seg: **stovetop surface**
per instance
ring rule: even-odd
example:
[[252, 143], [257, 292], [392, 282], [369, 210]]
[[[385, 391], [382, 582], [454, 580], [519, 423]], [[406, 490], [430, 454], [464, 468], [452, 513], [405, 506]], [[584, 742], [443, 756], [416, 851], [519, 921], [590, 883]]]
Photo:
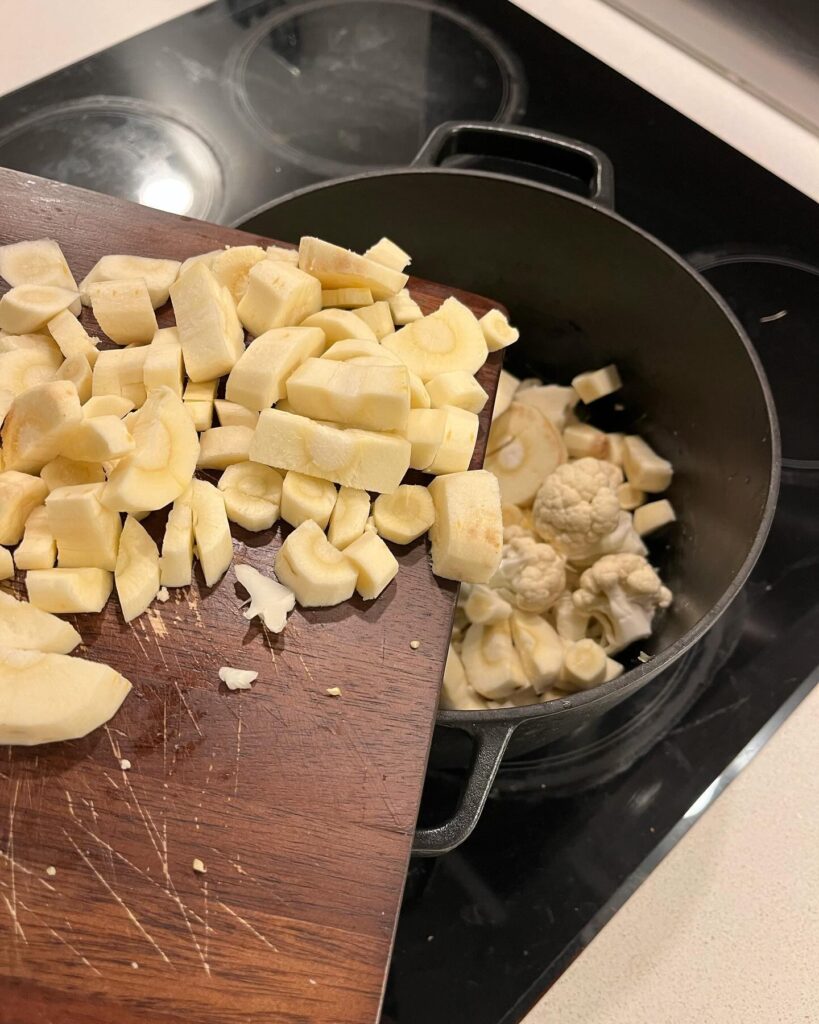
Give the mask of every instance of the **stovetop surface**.
[[[476, 118], [516, 121], [582, 139], [603, 149], [615, 165], [617, 210], [689, 258], [730, 302], [761, 354], [780, 413], [785, 463], [780, 501], [768, 543], [746, 588], [711, 634], [674, 668], [602, 719], [551, 746], [504, 765], [477, 830], [462, 847], [437, 860], [412, 860], [385, 1002], [384, 1024], [508, 1024], [521, 1018], [720, 788], [721, 784], [814, 681], [819, 655], [819, 515], [816, 345], [819, 335], [819, 206], [515, 7], [491, 0], [308, 0], [304, 2], [221, 0], [0, 98], [0, 163], [225, 224], [237, 222], [261, 204], [321, 179], [409, 161], [431, 128], [443, 120]], [[425, 824], [445, 817], [457, 798], [461, 775], [431, 770], [421, 810]], [[539, 172], [540, 179], [575, 191], [578, 183]]]

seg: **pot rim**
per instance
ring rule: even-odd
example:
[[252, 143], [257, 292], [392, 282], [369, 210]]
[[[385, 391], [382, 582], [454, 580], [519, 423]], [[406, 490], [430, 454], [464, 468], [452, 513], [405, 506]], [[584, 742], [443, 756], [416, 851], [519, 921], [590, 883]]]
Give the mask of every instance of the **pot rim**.
[[667, 667], [694, 645], [724, 613], [747, 580], [767, 539], [776, 507], [781, 473], [781, 449], [779, 425], [772, 394], [762, 363], [747, 334], [728, 304], [706, 279], [677, 253], [649, 232], [602, 204], [542, 183], [525, 180], [509, 175], [479, 170], [441, 167], [400, 167], [374, 170], [308, 185], [257, 207], [232, 225], [240, 228], [250, 220], [270, 209], [314, 192], [357, 181], [423, 175], [438, 175], [477, 178], [547, 193], [561, 200], [577, 204], [615, 221], [639, 235], [673, 262], [703, 289], [737, 334], [755, 371], [766, 408], [771, 445], [770, 478], [760, 521], [751, 547], [730, 584], [712, 607], [676, 641], [648, 661], [597, 687], [544, 703], [505, 709], [490, 709], [473, 711], [438, 709], [436, 719], [437, 724], [472, 732], [484, 724], [507, 724], [513, 729], [524, 722], [564, 714], [610, 695], [639, 688]]

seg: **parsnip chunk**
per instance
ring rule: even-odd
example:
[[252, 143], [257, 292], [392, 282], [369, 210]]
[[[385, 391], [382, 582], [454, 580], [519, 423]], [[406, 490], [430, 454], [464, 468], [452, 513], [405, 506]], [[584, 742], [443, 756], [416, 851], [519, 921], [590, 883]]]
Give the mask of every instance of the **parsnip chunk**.
[[364, 366], [347, 361], [341, 362], [310, 357], [295, 370], [287, 381], [287, 399], [292, 409], [298, 414], [359, 428], [382, 431], [402, 431], [406, 428], [410, 407], [409, 371], [403, 366]]
[[461, 371], [451, 371], [438, 375], [427, 382], [426, 388], [432, 407], [437, 408], [442, 408], [446, 406], [454, 406], [476, 414], [480, 413], [484, 407], [488, 399], [487, 393], [471, 374]]
[[430, 532], [433, 572], [439, 576], [464, 582], [487, 583], [494, 574], [500, 563], [503, 540], [503, 531], [499, 485], [493, 474], [483, 469], [439, 476], [429, 484], [429, 492], [433, 500], [436, 518]]
[[38, 477], [13, 470], [0, 471], [0, 545], [16, 545], [24, 535], [25, 524], [31, 512], [45, 500], [48, 490], [46, 483]]
[[399, 564], [385, 543], [376, 533], [365, 531], [362, 535], [344, 549], [344, 556], [350, 560], [357, 573], [356, 591], [366, 600], [372, 600], [378, 597], [395, 577], [398, 572]]
[[30, 603], [41, 610], [58, 614], [83, 613], [97, 613], [103, 609], [113, 589], [113, 573], [102, 569], [101, 568], [58, 568], [28, 571], [26, 575], [26, 586]]
[[197, 262], [184, 272], [169, 289], [176, 319], [186, 372], [192, 381], [208, 381], [229, 372], [244, 350], [244, 336], [233, 299], [227, 289], [220, 285], [204, 262]]
[[267, 409], [286, 395], [286, 382], [295, 369], [307, 358], [318, 355], [323, 351], [325, 344], [324, 334], [319, 328], [295, 327], [270, 330], [256, 337], [243, 353], [228, 377], [225, 394], [227, 400], [243, 406], [253, 411]]
[[439, 474], [463, 472], [468, 469], [476, 444], [479, 426], [478, 415], [459, 408], [450, 406], [442, 410], [446, 416], [446, 424], [441, 442], [431, 463], [425, 468], [428, 473]]
[[83, 419], [76, 387], [69, 381], [53, 381], [30, 389], [15, 398], [5, 418], [1, 433], [5, 468], [22, 472], [39, 472], [45, 464], [60, 454], [63, 445], [76, 425]]
[[144, 344], [152, 339], [157, 330], [157, 323], [147, 286], [143, 280], [134, 278], [122, 280], [100, 282], [89, 285], [89, 295], [94, 315], [104, 333], [117, 345]]
[[297, 325], [310, 315], [321, 310], [321, 285], [317, 279], [294, 266], [283, 261], [264, 259], [251, 269], [247, 278], [247, 289], [237, 308], [239, 318], [244, 326], [251, 334], [258, 336], [272, 329]]
[[81, 636], [71, 624], [37, 608], [25, 601], [16, 599], [8, 594], [0, 591], [0, 646], [64, 654], [70, 653], [81, 641]]
[[131, 516], [127, 516], [122, 532], [114, 574], [116, 589], [124, 619], [127, 623], [142, 614], [156, 597], [160, 587], [159, 552], [155, 543], [141, 524]]
[[254, 428], [245, 426], [233, 426], [229, 427], [217, 427], [206, 430], [200, 437], [200, 451], [197, 463], [199, 468], [224, 469], [231, 465], [248, 460], [249, 447], [254, 433]]
[[256, 462], [246, 461], [228, 467], [220, 477], [218, 488], [222, 492], [228, 517], [234, 523], [252, 532], [270, 529], [278, 519], [282, 494], [283, 482], [281, 474], [271, 467]]
[[227, 570], [233, 557], [233, 548], [223, 494], [210, 483], [202, 480], [193, 480], [191, 487], [191, 498], [193, 513], [193, 525], [196, 554], [201, 566], [208, 587], [214, 586]]
[[340, 550], [344, 549], [364, 532], [370, 513], [370, 499], [368, 493], [360, 488], [340, 487], [329, 522], [328, 537], [331, 544]]
[[287, 537], [276, 555], [275, 568], [278, 579], [295, 594], [297, 602], [304, 607], [322, 607], [335, 605], [347, 600], [353, 595], [358, 577], [358, 572], [350, 560], [329, 543], [320, 526], [311, 520], [306, 520]]
[[[56, 543], [49, 525], [47, 509], [41, 504], [31, 512], [26, 521], [23, 539], [15, 551], [14, 562], [17, 569], [23, 570], [52, 568], [56, 560]], [[0, 637], [0, 644], [8, 642]], [[2, 616], [2, 609], [0, 605], [0, 619]], [[18, 644], [16, 646], [29, 646]]]
[[407, 284], [407, 275], [346, 249], [314, 237], [304, 236], [300, 239], [299, 252], [299, 268], [318, 279], [323, 289], [353, 287], [369, 288], [375, 300], [385, 299], [401, 290]]
[[106, 255], [99, 260], [81, 283], [80, 290], [86, 305], [92, 304], [91, 287], [94, 283], [109, 282], [117, 282], [136, 279], [144, 282], [152, 306], [155, 310], [168, 301], [170, 287], [176, 279], [180, 270], [180, 263], [174, 260], [128, 255]]
[[281, 515], [284, 520], [294, 527], [309, 519], [317, 523], [323, 530], [327, 527], [337, 499], [337, 492], [333, 483], [321, 478], [309, 476], [290, 470], [284, 478], [281, 496]]
[[387, 540], [400, 544], [408, 544], [428, 531], [435, 521], [435, 511], [432, 498], [427, 488], [419, 485], [402, 485], [392, 494], [379, 496], [373, 504], [373, 513], [378, 534]]
[[59, 568], [91, 567], [110, 570], [115, 568], [121, 530], [121, 521], [118, 513], [100, 503], [106, 486], [101, 483], [91, 483], [64, 487], [51, 491], [45, 501], [48, 517], [49, 528], [57, 543], [58, 563]]

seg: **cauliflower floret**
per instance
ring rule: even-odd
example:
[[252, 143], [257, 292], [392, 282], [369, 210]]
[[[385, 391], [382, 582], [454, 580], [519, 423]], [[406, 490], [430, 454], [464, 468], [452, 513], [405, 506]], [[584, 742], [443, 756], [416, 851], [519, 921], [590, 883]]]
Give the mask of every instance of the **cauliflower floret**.
[[646, 555], [647, 547], [633, 525], [633, 517], [631, 513], [621, 510], [617, 524], [613, 530], [600, 539], [594, 547], [587, 550], [583, 557], [574, 557], [571, 562], [581, 571], [592, 564], [605, 555], [623, 553]]
[[513, 538], [504, 544], [500, 566], [490, 582], [490, 586], [499, 591], [504, 598], [523, 611], [541, 613], [551, 607], [565, 589], [565, 560], [550, 544], [541, 542], [527, 536]]
[[604, 647], [608, 655], [622, 650], [633, 642], [650, 636], [655, 609], [668, 607], [672, 599], [671, 591], [663, 585], [661, 579], [643, 556], [629, 553], [605, 555], [581, 575], [580, 588], [572, 594], [573, 604], [577, 610], [591, 615], [599, 621], [604, 635]]
[[616, 491], [623, 478], [620, 468], [606, 461], [588, 457], [558, 466], [546, 479], [540, 487], [533, 506], [534, 528], [542, 538], [552, 544], [570, 560], [586, 558], [595, 551], [601, 540], [614, 531], [620, 522], [620, 506]]

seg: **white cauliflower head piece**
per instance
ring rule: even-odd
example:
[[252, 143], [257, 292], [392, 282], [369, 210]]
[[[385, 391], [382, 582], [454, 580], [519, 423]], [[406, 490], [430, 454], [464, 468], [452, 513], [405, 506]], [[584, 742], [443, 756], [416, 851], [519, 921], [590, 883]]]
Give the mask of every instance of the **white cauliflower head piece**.
[[503, 597], [522, 611], [540, 613], [547, 611], [563, 593], [566, 583], [565, 560], [550, 544], [541, 542], [527, 536], [516, 536], [504, 544], [500, 566], [490, 582], [490, 586], [501, 593]]
[[629, 553], [605, 555], [581, 575], [579, 588], [571, 595], [575, 608], [598, 619], [602, 629], [606, 654], [612, 654], [622, 650], [633, 642], [648, 637], [651, 633], [655, 609], [668, 607], [672, 600], [672, 592], [663, 585], [659, 576], [643, 556]]
[[569, 559], [582, 559], [595, 551], [603, 538], [613, 532], [620, 522], [620, 506], [616, 491], [623, 478], [620, 468], [603, 460], [587, 457], [558, 466], [546, 479], [540, 487], [533, 506], [534, 529], [542, 538], [552, 544]]

